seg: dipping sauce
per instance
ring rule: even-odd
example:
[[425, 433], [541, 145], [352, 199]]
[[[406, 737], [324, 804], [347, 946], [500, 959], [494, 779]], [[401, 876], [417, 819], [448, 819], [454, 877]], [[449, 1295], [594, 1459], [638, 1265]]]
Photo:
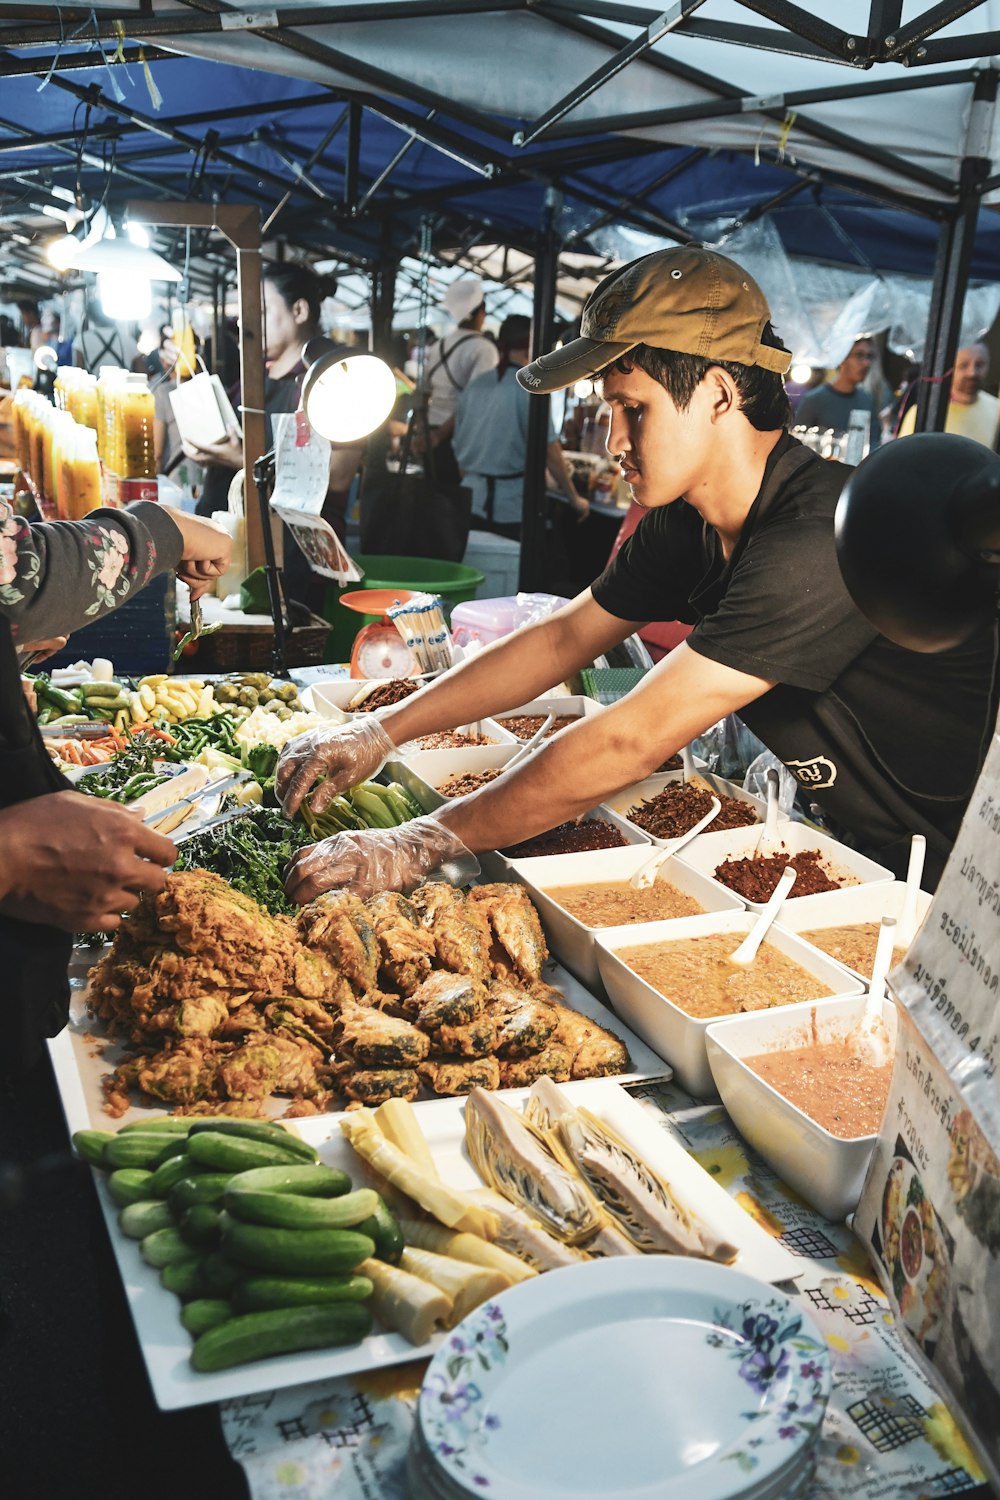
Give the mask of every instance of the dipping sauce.
[[429, 734], [407, 742], [400, 746], [401, 750], [452, 748], [465, 748], [472, 745], [492, 745], [498, 742], [486, 734], [464, 733], [457, 731], [443, 731]]
[[831, 1134], [845, 1140], [877, 1133], [890, 1085], [892, 1061], [878, 1068], [853, 1053], [848, 1041], [842, 1040], [774, 1051], [742, 1059], [745, 1065]]
[[470, 793], [491, 782], [502, 774], [503, 767], [474, 772], [453, 773], [437, 788], [444, 797], [459, 797]]
[[699, 914], [704, 910], [696, 901], [665, 880], [657, 879], [650, 888], [634, 889], [628, 880], [548, 888], [545, 893], [577, 919], [589, 927], [606, 927]]
[[[799, 932], [799, 936], [847, 966], [865, 975], [871, 975], [880, 927], [879, 923], [871, 922], [829, 927]], [[891, 963], [895, 964], [901, 960], [907, 950], [901, 946], [894, 946]]]
[[764, 1009], [829, 995], [835, 992], [765, 939], [751, 966], [734, 965], [728, 961], [746, 934], [725, 933], [649, 944], [617, 950], [620, 959], [663, 995], [692, 1017], [711, 1018]]
[[[527, 740], [540, 730], [549, 715], [516, 715], [501, 718], [497, 721], [506, 729], [520, 739]], [[579, 721], [580, 715], [566, 715], [555, 718], [552, 724], [545, 734], [545, 738]]]
[[[669, 839], [685, 833], [710, 811], [713, 794], [698, 784], [675, 782], [667, 785], [656, 795], [630, 808], [625, 816], [655, 838]], [[723, 795], [719, 799], [721, 808], [705, 832], [712, 832], [752, 825], [758, 821], [754, 805]]]
[[579, 822], [570, 821], [560, 824], [541, 834], [499, 851], [510, 858], [524, 858], [581, 852], [600, 848], [623, 847], [627, 841], [619, 829], [603, 820], [595, 818]]
[[714, 877], [745, 899], [759, 903], [766, 902], [776, 887], [785, 868], [791, 864], [798, 874], [787, 899], [828, 891], [858, 883], [855, 877], [843, 871], [834, 871], [824, 864], [821, 852], [815, 849], [794, 853], [782, 851], [774, 855], [751, 858], [729, 857], [714, 870]]

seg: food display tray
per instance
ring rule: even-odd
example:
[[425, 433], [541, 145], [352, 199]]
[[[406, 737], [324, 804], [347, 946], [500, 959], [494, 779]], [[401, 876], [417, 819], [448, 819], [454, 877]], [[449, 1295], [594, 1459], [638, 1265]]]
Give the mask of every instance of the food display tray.
[[[116, 1225], [117, 1212], [100, 1173], [95, 1173], [98, 1194], [156, 1402], [165, 1411], [255, 1394], [319, 1379], [330, 1380], [431, 1355], [443, 1340], [440, 1334], [417, 1348], [400, 1335], [378, 1329], [359, 1345], [270, 1358], [215, 1374], [197, 1374], [188, 1363], [192, 1340], [179, 1321], [179, 1300], [159, 1283], [158, 1273], [142, 1260], [138, 1243], [123, 1236]], [[563, 1086], [568, 1097], [591, 1110], [627, 1140], [672, 1185], [680, 1200], [717, 1234], [738, 1247], [737, 1268], [766, 1282], [783, 1282], [801, 1273], [804, 1264], [753, 1220], [637, 1101], [612, 1080], [595, 1080]], [[416, 1113], [442, 1180], [459, 1190], [481, 1186], [464, 1146], [464, 1098], [417, 1103]], [[365, 1168], [340, 1133], [336, 1115], [294, 1121], [297, 1134], [316, 1146], [324, 1163], [347, 1171], [359, 1186], [369, 1179]], [[528, 1091], [507, 1092], [506, 1100], [518, 1108]]]

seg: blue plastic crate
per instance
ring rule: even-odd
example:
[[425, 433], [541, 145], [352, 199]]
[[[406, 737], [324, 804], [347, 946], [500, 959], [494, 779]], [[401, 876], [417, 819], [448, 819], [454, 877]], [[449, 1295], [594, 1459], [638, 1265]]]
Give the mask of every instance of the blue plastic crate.
[[169, 670], [173, 651], [175, 622], [175, 591], [173, 575], [161, 575], [119, 609], [74, 631], [65, 650], [42, 664], [41, 669], [46, 670], [100, 657], [111, 660], [116, 671], [135, 676]]

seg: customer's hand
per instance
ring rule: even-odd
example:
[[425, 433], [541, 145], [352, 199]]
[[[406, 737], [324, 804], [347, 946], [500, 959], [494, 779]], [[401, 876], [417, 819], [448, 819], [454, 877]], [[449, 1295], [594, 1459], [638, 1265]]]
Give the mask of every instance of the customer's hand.
[[141, 892], [158, 892], [165, 885], [165, 870], [177, 857], [174, 842], [146, 827], [137, 816], [120, 805], [72, 791], [57, 792], [0, 809], [0, 846], [4, 850], [0, 870], [0, 913], [29, 922], [46, 923], [68, 931], [114, 931], [120, 924], [121, 914], [135, 908]]
[[569, 498], [570, 504], [579, 524], [587, 519], [590, 513], [590, 501], [578, 492], [574, 487]]
[[351, 721], [342, 725], [312, 729], [289, 741], [281, 751], [276, 771], [275, 786], [276, 794], [286, 816], [294, 817], [306, 795], [317, 780], [325, 778], [309, 800], [310, 809], [317, 814], [322, 813], [336, 795], [377, 773], [397, 748], [374, 715], [358, 715]]
[[390, 829], [375, 829], [340, 834], [298, 851], [290, 863], [284, 887], [289, 897], [302, 906], [327, 890], [343, 887], [363, 899], [386, 890], [410, 891], [431, 873], [450, 863], [449, 878], [456, 882], [473, 879], [479, 872], [479, 862], [459, 838], [433, 816], [426, 816]]
[[231, 432], [222, 443], [198, 445], [185, 441], [181, 443], [186, 456], [203, 466], [221, 466], [237, 469], [242, 468], [244, 462], [243, 445], [239, 437]]
[[229, 534], [214, 523], [184, 511], [170, 509], [170, 514], [182, 535], [183, 547], [181, 561], [177, 569], [177, 576], [188, 584], [192, 600], [199, 598], [213, 587], [214, 581], [226, 571], [230, 564], [233, 542]]

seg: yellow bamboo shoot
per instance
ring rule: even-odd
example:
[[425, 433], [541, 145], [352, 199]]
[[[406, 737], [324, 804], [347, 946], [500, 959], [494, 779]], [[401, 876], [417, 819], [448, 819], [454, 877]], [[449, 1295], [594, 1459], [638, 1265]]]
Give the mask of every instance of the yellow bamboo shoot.
[[481, 1266], [500, 1273], [512, 1284], [534, 1277], [537, 1273], [533, 1268], [498, 1246], [468, 1233], [449, 1231], [437, 1223], [402, 1217], [399, 1222], [406, 1244]]
[[368, 1277], [373, 1283], [371, 1306], [376, 1317], [389, 1329], [400, 1333], [414, 1345], [422, 1345], [432, 1336], [437, 1325], [448, 1326], [452, 1311], [451, 1299], [435, 1285], [404, 1270], [373, 1258], [363, 1262], [356, 1272]]
[[383, 1136], [372, 1112], [363, 1108], [343, 1115], [340, 1121], [341, 1129], [358, 1155], [394, 1187], [406, 1194], [447, 1227], [475, 1233], [489, 1239], [494, 1238], [498, 1227], [497, 1216], [476, 1202], [471, 1196], [454, 1190], [423, 1172], [402, 1152]]
[[473, 1309], [507, 1289], [509, 1283], [504, 1274], [415, 1247], [408, 1247], [403, 1251], [400, 1263], [401, 1269], [435, 1286], [451, 1299], [452, 1309], [446, 1326], [450, 1328], [461, 1322]]
[[374, 1117], [385, 1138], [430, 1177], [439, 1178], [439, 1174], [415, 1113], [409, 1101], [396, 1097], [388, 1100], [375, 1110]]

